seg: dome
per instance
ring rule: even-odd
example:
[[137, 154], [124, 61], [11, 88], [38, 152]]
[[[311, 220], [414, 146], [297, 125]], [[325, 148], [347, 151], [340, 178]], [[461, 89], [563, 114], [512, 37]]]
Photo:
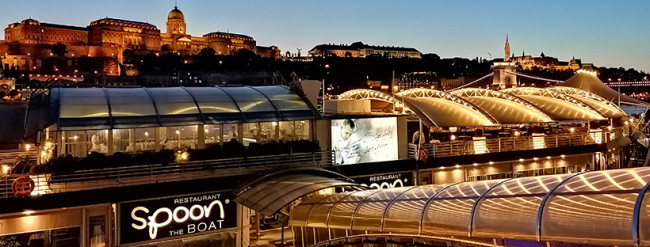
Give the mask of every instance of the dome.
[[182, 12], [177, 8], [179, 7], [174, 7], [174, 9], [170, 11], [170, 13], [168, 15], [168, 20], [175, 19], [177, 19], [184, 20], [184, 16]]

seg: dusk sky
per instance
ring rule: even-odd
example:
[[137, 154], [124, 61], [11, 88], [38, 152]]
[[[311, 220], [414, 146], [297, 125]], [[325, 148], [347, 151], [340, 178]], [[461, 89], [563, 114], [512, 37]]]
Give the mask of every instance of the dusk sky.
[[[199, 36], [212, 31], [226, 31], [249, 35], [255, 38], [259, 46], [277, 45], [284, 52], [297, 52], [296, 48], [302, 48], [303, 55], [316, 44], [327, 43], [347, 44], [357, 41], [375, 45], [381, 45], [413, 47], [424, 53], [435, 53], [443, 57], [479, 57], [490, 58], [503, 57], [503, 47], [506, 34], [510, 37], [511, 49], [517, 56], [524, 52], [538, 57], [541, 52], [568, 61], [574, 56], [597, 66], [634, 68], [650, 72], [650, 0], [628, 1], [609, 0], [605, 1], [577, 1], [555, 0], [533, 1], [496, 0], [454, 1], [412, 0], [408, 1], [366, 0], [331, 0], [311, 1], [283, 0], [275, 1], [261, 0], [225, 1], [203, 0], [179, 0], [178, 5], [185, 16], [189, 35]], [[155, 25], [164, 33], [167, 14], [174, 6], [174, 0], [53, 1], [49, 0], [11, 1], [3, 0], [0, 10], [0, 22], [2, 26], [31, 17], [42, 22], [80, 26], [87, 26], [91, 21], [108, 16], [114, 18], [147, 22]]]

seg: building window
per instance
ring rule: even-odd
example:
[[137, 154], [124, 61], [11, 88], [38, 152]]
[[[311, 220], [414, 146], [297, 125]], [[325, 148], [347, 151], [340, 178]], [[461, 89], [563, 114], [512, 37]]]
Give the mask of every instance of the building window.
[[198, 144], [197, 133], [198, 128], [195, 124], [194, 126], [168, 127], [162, 127], [163, 131], [160, 132], [166, 134], [161, 138], [163, 145], [161, 146], [165, 149], [188, 148], [196, 149]]
[[204, 141], [206, 145], [213, 144], [217, 144], [221, 142], [221, 135], [222, 127], [219, 123], [215, 125], [206, 125], [204, 126], [204, 130], [205, 134], [204, 135], [205, 141]]

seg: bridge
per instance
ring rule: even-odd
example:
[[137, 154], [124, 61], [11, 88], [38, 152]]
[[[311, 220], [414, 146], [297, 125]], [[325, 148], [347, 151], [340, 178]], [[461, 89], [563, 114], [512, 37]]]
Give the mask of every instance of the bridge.
[[650, 86], [650, 81], [646, 80], [642, 80], [644, 81], [638, 81], [618, 82], [608, 82], [604, 84], [611, 88], [626, 87], [646, 87]]

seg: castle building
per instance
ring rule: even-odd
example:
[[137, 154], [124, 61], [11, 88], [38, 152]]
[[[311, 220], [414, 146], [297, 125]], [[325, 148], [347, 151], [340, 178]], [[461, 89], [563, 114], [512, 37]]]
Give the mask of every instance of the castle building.
[[523, 70], [541, 70], [564, 71], [576, 71], [580, 69], [581, 65], [581, 60], [573, 58], [569, 61], [561, 61], [557, 58], [547, 56], [542, 52], [539, 57], [534, 57], [531, 55], [527, 55], [522, 51], [522, 56], [516, 56], [510, 53], [510, 45], [508, 40], [508, 36], [506, 36], [506, 41], [504, 49], [504, 57], [503, 62], [510, 62], [515, 64], [519, 68]]
[[317, 45], [308, 52], [313, 56], [325, 56], [348, 57], [361, 57], [380, 56], [392, 58], [421, 58], [421, 53], [414, 48], [387, 46], [373, 46], [365, 44], [361, 42], [356, 42], [349, 45], [341, 45], [325, 44]]
[[59, 70], [56, 66], [44, 65], [43, 58], [52, 57], [64, 57], [68, 59], [67, 67], [74, 67], [74, 58], [87, 57], [105, 58], [107, 65], [103, 66], [101, 74], [118, 75], [120, 71], [119, 64], [123, 63], [123, 53], [127, 50], [137, 51], [141, 54], [151, 54], [162, 49], [187, 54], [198, 54], [202, 49], [209, 48], [214, 50], [216, 55], [232, 55], [243, 49], [247, 49], [261, 56], [276, 58], [280, 58], [280, 51], [276, 46], [264, 47], [257, 47], [256, 42], [251, 36], [224, 32], [212, 32], [199, 37], [187, 34], [187, 25], [183, 14], [176, 5], [167, 15], [166, 32], [162, 33], [155, 25], [144, 22], [107, 18], [92, 21], [87, 27], [82, 27], [45, 23], [30, 18], [17, 23], [9, 24], [5, 30], [5, 40], [0, 42], [0, 65], [8, 69], [15, 69], [31, 71], [38, 71], [46, 67], [53, 72]]
[[18, 23], [9, 24], [5, 31], [5, 41], [10, 42], [15, 42], [19, 44], [38, 44], [45, 45], [64, 44], [69, 46], [80, 45], [87, 45], [88, 41], [88, 28], [47, 23], [42, 23], [34, 19], [29, 18]]
[[148, 23], [142, 22], [124, 20], [109, 18], [104, 18], [91, 22], [89, 26], [88, 44], [99, 46], [114, 47], [122, 49], [145, 50], [160, 50], [161, 42], [160, 30], [154, 25]]
[[166, 32], [161, 34], [162, 40], [162, 45], [167, 47], [171, 50], [184, 53], [194, 54], [199, 53], [202, 49], [209, 48], [213, 49], [217, 55], [231, 55], [242, 49], [247, 49], [256, 52], [256, 42], [252, 37], [245, 35], [223, 32], [213, 32], [206, 34], [201, 37], [193, 36], [187, 34], [186, 24], [184, 15], [176, 6], [169, 12], [166, 27]]

